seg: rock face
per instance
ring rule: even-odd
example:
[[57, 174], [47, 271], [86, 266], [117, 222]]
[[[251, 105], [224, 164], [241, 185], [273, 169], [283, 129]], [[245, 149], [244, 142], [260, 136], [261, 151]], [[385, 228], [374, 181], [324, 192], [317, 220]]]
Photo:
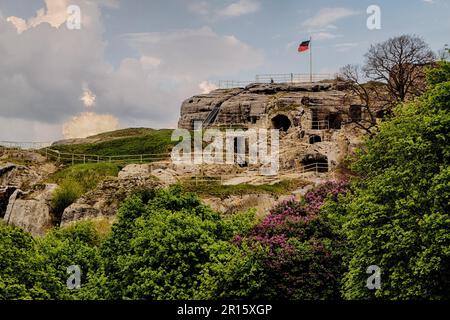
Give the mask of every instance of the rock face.
[[50, 204], [51, 197], [53, 192], [57, 186], [54, 184], [46, 184], [43, 190], [39, 190], [29, 193], [24, 192], [18, 189], [10, 196], [9, 201], [4, 218], [6, 224], [14, 225], [20, 227], [29, 232], [34, 236], [43, 236], [47, 230], [53, 226], [53, 217], [51, 213]]
[[101, 217], [112, 217], [116, 216], [118, 208], [123, 201], [134, 192], [146, 189], [152, 189], [161, 186], [161, 182], [150, 174], [150, 165], [130, 165], [124, 168], [119, 174], [118, 178], [113, 178], [103, 181], [93, 190], [84, 195], [64, 211], [61, 221], [61, 226], [68, 225], [77, 221]]
[[29, 167], [13, 164], [9, 163], [3, 166], [0, 166], [0, 186], [13, 186], [17, 188], [22, 188], [24, 189], [29, 187], [36, 183], [41, 179], [41, 175]]
[[198, 95], [184, 101], [181, 107], [181, 115], [178, 124], [179, 128], [192, 129], [194, 121], [205, 121], [205, 125], [214, 128], [226, 128], [231, 126], [246, 129], [260, 128], [280, 130], [280, 165], [282, 170], [308, 168], [317, 163], [326, 171], [335, 168], [354, 148], [359, 143], [362, 133], [354, 123], [363, 119], [367, 120], [369, 116], [365, 114], [360, 101], [345, 90], [345, 83], [308, 83], [252, 84], [246, 87], [226, 90], [222, 89], [216, 90], [208, 94]]

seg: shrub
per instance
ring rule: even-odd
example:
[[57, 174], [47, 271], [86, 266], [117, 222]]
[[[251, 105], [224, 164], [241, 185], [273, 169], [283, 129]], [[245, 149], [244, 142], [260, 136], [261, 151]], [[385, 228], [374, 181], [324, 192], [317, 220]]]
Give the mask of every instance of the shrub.
[[344, 271], [342, 263], [342, 237], [334, 232], [332, 223], [318, 212], [323, 205], [327, 198], [334, 199], [339, 194], [344, 194], [348, 189], [348, 184], [344, 182], [328, 182], [307, 194], [302, 202], [291, 199], [275, 206], [269, 215], [246, 234], [234, 237], [234, 242], [238, 249], [230, 250], [231, 256], [224, 256], [224, 261], [209, 270], [220, 269], [223, 275], [216, 273], [216, 281], [220, 283], [216, 288], [217, 296], [225, 298], [286, 299], [338, 299], [340, 295], [340, 281]]
[[73, 203], [83, 194], [83, 190], [81, 186], [77, 182], [70, 180], [66, 180], [54, 191], [51, 202], [52, 209], [55, 217], [55, 223], [58, 224], [60, 223], [60, 220], [65, 209]]
[[[403, 104], [396, 109], [396, 116], [381, 125], [379, 134], [367, 141], [354, 167], [362, 178], [354, 185], [354, 193], [346, 204], [335, 209], [346, 212], [343, 227], [351, 250], [347, 260], [349, 270], [346, 274], [343, 288], [345, 299], [447, 299], [450, 295], [450, 168], [450, 80], [449, 63], [445, 63], [445, 70], [435, 70], [431, 76], [430, 90], [416, 102]], [[366, 285], [366, 269], [371, 265], [378, 265], [381, 270], [381, 290], [367, 290]]]

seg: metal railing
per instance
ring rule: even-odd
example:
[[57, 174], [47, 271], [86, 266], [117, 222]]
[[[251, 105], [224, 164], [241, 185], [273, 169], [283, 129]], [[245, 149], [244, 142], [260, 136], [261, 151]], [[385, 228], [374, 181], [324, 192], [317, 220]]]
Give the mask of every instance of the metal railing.
[[[288, 74], [264, 74], [256, 75], [256, 83], [300, 83], [311, 82], [311, 74], [300, 74], [290, 73]], [[315, 82], [326, 80], [331, 78], [329, 74], [312, 74], [312, 81]]]
[[224, 175], [194, 175], [181, 178], [181, 182], [189, 182], [193, 183], [197, 185], [204, 183], [214, 183], [222, 185], [229, 179], [242, 178], [259, 178], [257, 177], [280, 179], [283, 174], [296, 173], [300, 174], [313, 173], [317, 174], [322, 173], [328, 172], [329, 168], [328, 164], [324, 163], [312, 163], [301, 167], [281, 172], [279, 174], [271, 176], [267, 176], [259, 174], [253, 175], [244, 174]]
[[106, 155], [80, 154], [62, 152], [48, 148], [45, 148], [42, 152], [48, 160], [51, 160], [62, 163], [75, 165], [76, 164], [101, 163], [140, 163], [161, 161], [170, 160], [170, 153], [152, 154], [124, 155], [104, 156]]
[[[218, 87], [221, 89], [242, 88], [254, 83], [306, 83], [311, 82], [311, 74], [304, 74], [288, 73], [286, 74], [260, 74], [256, 76], [254, 81], [246, 81], [226, 80], [222, 80], [218, 81]], [[332, 78], [331, 74], [312, 74], [312, 82], [317, 82], [327, 80]]]
[[4, 141], [0, 141], [0, 149], [17, 150], [37, 150], [48, 147], [53, 143], [49, 142], [22, 142]]
[[226, 89], [239, 88], [243, 88], [255, 82], [253, 81], [243, 81], [225, 80], [220, 80], [218, 83], [219, 90], [220, 89]]

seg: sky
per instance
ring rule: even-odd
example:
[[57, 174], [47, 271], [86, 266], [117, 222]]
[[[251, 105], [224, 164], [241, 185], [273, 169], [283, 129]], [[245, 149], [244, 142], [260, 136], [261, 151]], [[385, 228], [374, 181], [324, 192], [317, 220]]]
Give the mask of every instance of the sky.
[[[53, 141], [65, 138], [83, 137], [100, 132], [130, 127], [176, 128], [182, 101], [193, 95], [207, 92], [215, 88], [219, 80], [253, 80], [257, 74], [278, 73], [309, 73], [309, 55], [296, 52], [299, 43], [312, 37], [313, 72], [334, 75], [345, 64], [361, 64], [370, 45], [401, 34], [415, 34], [421, 36], [435, 52], [450, 42], [450, 0], [224, 0], [0, 0], [0, 141]], [[380, 7], [380, 29], [371, 30], [366, 26], [369, 15], [366, 10], [371, 4]], [[74, 5], [80, 9], [80, 28], [69, 28], [67, 8]]]

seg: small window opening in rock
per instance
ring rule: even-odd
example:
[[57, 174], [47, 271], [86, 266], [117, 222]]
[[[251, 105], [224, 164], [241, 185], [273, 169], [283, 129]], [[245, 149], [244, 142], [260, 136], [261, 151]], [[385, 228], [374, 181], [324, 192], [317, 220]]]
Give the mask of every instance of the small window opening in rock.
[[332, 129], [341, 129], [342, 118], [340, 114], [338, 113], [330, 113], [327, 117], [327, 119], [329, 123], [329, 128]]
[[322, 142], [322, 141], [321, 137], [317, 135], [312, 135], [314, 136], [310, 136], [309, 141], [310, 144], [314, 144], [317, 143]]
[[376, 112], [376, 118], [381, 119], [383, 119], [385, 115], [385, 114], [384, 110], [380, 110]]
[[287, 116], [283, 115], [278, 115], [273, 118], [272, 119], [272, 125], [274, 129], [278, 129], [283, 131], [286, 132], [291, 126], [291, 122]]
[[358, 122], [362, 120], [362, 107], [358, 105], [351, 105], [349, 111], [350, 117], [354, 122]]

